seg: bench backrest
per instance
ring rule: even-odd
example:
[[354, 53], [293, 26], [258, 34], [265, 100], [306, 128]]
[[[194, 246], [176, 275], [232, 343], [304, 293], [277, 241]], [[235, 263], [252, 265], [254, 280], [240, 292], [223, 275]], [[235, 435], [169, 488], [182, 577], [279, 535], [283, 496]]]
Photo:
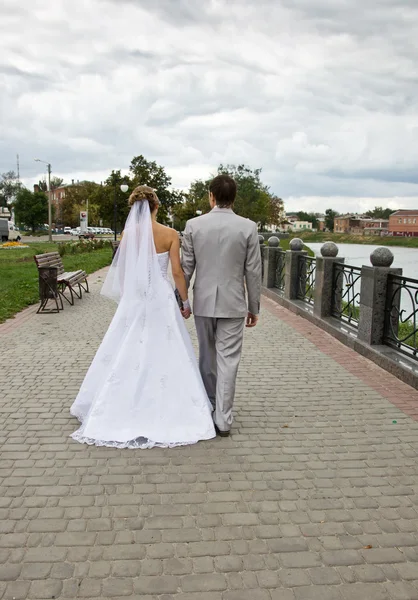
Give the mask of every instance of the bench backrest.
[[64, 268], [61, 257], [58, 252], [51, 252], [34, 256], [34, 259], [38, 268], [43, 267], [56, 267], [58, 276], [64, 272]]

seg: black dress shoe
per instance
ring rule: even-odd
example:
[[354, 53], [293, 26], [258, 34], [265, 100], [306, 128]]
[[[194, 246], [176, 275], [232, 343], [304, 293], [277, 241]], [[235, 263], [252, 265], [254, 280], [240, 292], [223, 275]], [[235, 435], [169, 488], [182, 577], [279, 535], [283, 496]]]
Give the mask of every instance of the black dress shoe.
[[230, 435], [230, 430], [223, 431], [218, 428], [216, 424], [215, 425], [215, 429], [217, 434], [221, 437], [229, 437]]

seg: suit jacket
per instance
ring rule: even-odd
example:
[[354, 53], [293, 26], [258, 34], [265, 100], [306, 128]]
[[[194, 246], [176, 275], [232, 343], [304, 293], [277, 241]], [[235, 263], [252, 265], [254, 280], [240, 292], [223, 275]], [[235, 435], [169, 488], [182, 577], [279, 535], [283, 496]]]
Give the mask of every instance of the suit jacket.
[[[245, 317], [248, 312], [257, 315], [260, 309], [261, 283], [261, 255], [256, 223], [235, 214], [232, 209], [222, 209], [215, 207], [211, 212], [187, 222], [182, 241], [182, 264], [188, 287], [195, 271], [196, 273], [194, 288], [194, 312], [196, 316], [220, 318], [232, 318]], [[247, 307], [246, 290], [248, 298], [248, 309]]]

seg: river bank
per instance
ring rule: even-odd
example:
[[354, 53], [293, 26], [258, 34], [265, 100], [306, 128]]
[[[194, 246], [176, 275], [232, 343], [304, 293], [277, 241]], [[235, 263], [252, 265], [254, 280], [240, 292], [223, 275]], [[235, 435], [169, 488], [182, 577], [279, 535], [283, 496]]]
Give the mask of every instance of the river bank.
[[394, 246], [410, 248], [418, 248], [418, 237], [412, 238], [414, 237], [391, 237], [387, 236], [383, 237], [377, 236], [368, 236], [344, 234], [333, 233], [309, 232], [302, 232], [300, 233], [295, 233], [293, 237], [299, 237], [306, 243], [319, 243], [327, 241], [332, 241], [338, 244], [354, 244], [376, 246]]

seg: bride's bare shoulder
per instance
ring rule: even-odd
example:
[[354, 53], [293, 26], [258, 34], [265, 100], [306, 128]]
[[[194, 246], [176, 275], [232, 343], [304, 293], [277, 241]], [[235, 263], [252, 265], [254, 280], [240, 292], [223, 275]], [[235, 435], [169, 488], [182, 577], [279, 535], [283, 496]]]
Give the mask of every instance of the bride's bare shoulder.
[[154, 241], [156, 245], [157, 252], [165, 252], [171, 250], [173, 244], [178, 238], [178, 234], [176, 230], [172, 228], [163, 225], [159, 223], [153, 222], [153, 229]]
[[178, 235], [175, 229], [172, 228], [161, 224], [159, 223], [155, 223], [154, 227], [158, 232], [158, 234], [169, 239], [173, 238], [176, 235]]
[[164, 225], [160, 223], [157, 223], [157, 224], [161, 231], [164, 231], [168, 233], [172, 232], [174, 230], [171, 227]]

